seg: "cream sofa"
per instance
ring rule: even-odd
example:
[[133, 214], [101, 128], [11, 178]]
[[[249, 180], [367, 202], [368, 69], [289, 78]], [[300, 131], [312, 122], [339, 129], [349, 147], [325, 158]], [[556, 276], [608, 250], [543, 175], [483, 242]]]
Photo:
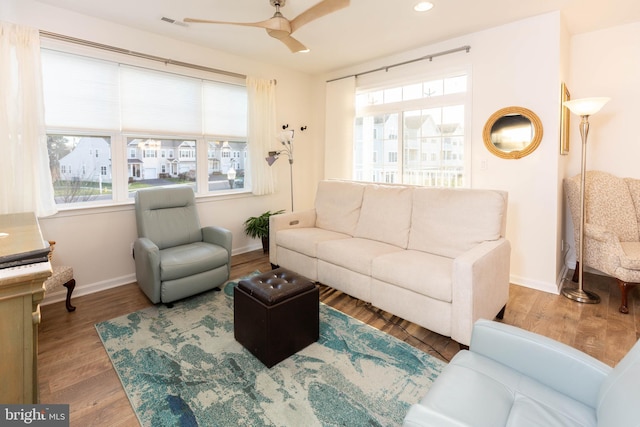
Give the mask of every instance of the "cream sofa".
[[480, 318], [493, 319], [507, 303], [509, 287], [510, 243], [505, 238], [507, 192], [470, 189], [451, 189], [369, 184], [346, 181], [321, 181], [318, 186], [314, 209], [272, 216], [270, 220], [270, 261], [273, 265], [287, 268], [318, 282], [332, 287], [398, 316], [453, 339], [463, 345], [469, 345], [474, 322]]

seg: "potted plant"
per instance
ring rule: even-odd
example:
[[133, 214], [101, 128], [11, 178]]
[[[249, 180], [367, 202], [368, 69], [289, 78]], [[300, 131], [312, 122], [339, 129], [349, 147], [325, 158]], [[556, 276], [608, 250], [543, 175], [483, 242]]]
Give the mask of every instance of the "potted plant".
[[262, 241], [263, 253], [267, 253], [269, 248], [269, 220], [270, 216], [280, 214], [284, 212], [284, 210], [280, 210], [275, 212], [267, 211], [259, 216], [248, 218], [244, 223], [244, 230], [247, 235], [252, 238], [260, 238]]

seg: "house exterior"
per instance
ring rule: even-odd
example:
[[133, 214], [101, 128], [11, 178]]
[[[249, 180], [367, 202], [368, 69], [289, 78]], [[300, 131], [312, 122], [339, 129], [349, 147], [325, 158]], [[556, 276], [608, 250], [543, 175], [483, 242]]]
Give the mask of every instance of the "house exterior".
[[64, 181], [83, 181], [108, 183], [112, 182], [111, 164], [111, 149], [109, 144], [103, 137], [81, 137], [73, 150], [59, 160], [59, 178]]
[[[131, 180], [143, 180], [169, 178], [184, 176], [189, 179], [195, 179], [196, 163], [196, 141], [174, 140], [132, 139], [128, 144], [127, 152], [128, 176]], [[207, 153], [208, 175], [225, 175], [233, 167], [236, 171], [244, 169], [246, 158], [246, 143], [234, 141], [209, 141]]]

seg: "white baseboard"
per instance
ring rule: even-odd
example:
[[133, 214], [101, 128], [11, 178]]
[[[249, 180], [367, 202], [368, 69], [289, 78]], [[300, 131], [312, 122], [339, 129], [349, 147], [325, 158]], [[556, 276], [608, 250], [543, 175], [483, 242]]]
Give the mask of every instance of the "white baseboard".
[[519, 276], [511, 275], [510, 278], [510, 283], [534, 289], [549, 293], [555, 294], [559, 294], [559, 289], [558, 284], [554, 283], [538, 281], [533, 280], [525, 278]]
[[[85, 284], [82, 286], [76, 286], [72, 295], [72, 305], [73, 303], [73, 299], [80, 296], [87, 295], [97, 292], [136, 282], [135, 272], [134, 274], [127, 275], [91, 284]], [[62, 287], [60, 290], [46, 295], [41, 305], [46, 305], [66, 300], [66, 288]]]

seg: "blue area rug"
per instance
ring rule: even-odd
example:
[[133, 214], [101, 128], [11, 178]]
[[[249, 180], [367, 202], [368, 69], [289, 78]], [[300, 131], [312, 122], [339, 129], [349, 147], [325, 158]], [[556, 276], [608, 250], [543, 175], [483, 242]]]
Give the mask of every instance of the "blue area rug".
[[233, 331], [233, 288], [237, 283], [229, 282], [222, 292], [210, 292], [178, 302], [172, 309], [159, 305], [108, 321], [97, 324], [96, 328], [119, 376], [140, 423], [144, 426], [315, 426], [383, 426], [400, 425], [411, 404], [418, 402], [444, 367], [444, 362], [422, 352], [399, 340], [325, 305], [320, 305], [320, 340], [269, 369], [234, 340]]

